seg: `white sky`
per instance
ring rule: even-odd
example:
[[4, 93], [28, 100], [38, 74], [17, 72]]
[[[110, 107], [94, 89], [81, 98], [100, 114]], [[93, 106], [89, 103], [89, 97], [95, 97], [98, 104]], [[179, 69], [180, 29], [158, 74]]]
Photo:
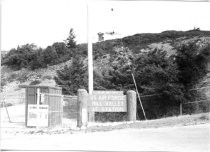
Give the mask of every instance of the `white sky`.
[[[61, 42], [67, 38], [70, 28], [74, 29], [77, 38], [76, 39], [78, 43], [87, 42], [87, 1], [83, 0], [7, 0], [2, 0], [2, 15], [1, 13], [2, 21], [1, 25], [2, 27], [2, 31], [1, 35], [2, 39], [2, 50], [8, 50], [27, 43], [33, 43], [43, 48], [53, 44], [55, 42]], [[153, 1], [145, 2], [147, 1], [102, 1], [96, 2], [92, 1], [89, 5], [93, 41], [97, 41], [97, 32], [109, 32], [114, 31], [118, 33], [117, 37], [122, 37], [139, 33], [158, 33], [167, 30], [181, 30], [183, 31], [193, 29], [194, 27], [198, 27], [202, 30], [210, 30], [210, 2], [193, 2]], [[112, 7], [114, 10], [110, 11]]]

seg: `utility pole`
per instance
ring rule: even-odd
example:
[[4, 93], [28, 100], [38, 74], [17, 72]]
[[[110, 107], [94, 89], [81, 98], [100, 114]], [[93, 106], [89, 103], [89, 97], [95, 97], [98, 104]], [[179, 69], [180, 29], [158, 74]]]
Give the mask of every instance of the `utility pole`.
[[92, 47], [92, 43], [91, 28], [91, 16], [88, 4], [87, 5], [87, 31], [88, 47], [88, 88], [89, 94], [92, 94], [93, 90], [93, 58]]
[[[1, 37], [2, 33], [1, 29], [2, 23], [1, 16], [2, 18], [1, 14], [2, 16], [2, 11], [1, 0], [0, 3], [0, 34], [1, 32], [0, 37], [0, 64], [1, 62], [1, 50], [2, 52], [1, 47], [1, 39], [2, 41]], [[0, 74], [1, 72], [1, 63], [0, 65]], [[0, 83], [1, 81], [1, 75], [0, 77]]]
[[[88, 47], [88, 89], [89, 95], [92, 95], [93, 91], [93, 60], [92, 45], [91, 24], [91, 12], [87, 3], [87, 31]], [[88, 117], [89, 121], [94, 122], [95, 120], [95, 116], [94, 112], [89, 111], [88, 113]]]

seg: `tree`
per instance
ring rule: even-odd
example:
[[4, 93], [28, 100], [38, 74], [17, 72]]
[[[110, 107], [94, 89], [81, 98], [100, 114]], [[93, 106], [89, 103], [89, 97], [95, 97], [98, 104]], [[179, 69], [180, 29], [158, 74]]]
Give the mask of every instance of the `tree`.
[[149, 51], [148, 53], [140, 55], [135, 61], [135, 71], [137, 79], [140, 85], [139, 88], [141, 88], [141, 92], [144, 94], [159, 93], [167, 92], [166, 91], [170, 86], [173, 87], [178, 82], [177, 75], [178, 71], [177, 70], [177, 66], [174, 60], [174, 56], [168, 57], [167, 56], [167, 52], [165, 51], [154, 49], [156, 50]]
[[6, 65], [11, 68], [15, 70], [20, 70], [22, 68], [27, 68], [29, 64], [32, 60], [32, 56], [37, 52], [37, 47], [33, 44], [24, 44], [26, 45], [19, 46], [15, 49], [11, 49], [7, 55], [3, 58], [3, 63], [1, 64]]
[[55, 49], [55, 47], [51, 46], [49, 46], [43, 51], [42, 56], [43, 54], [43, 59], [45, 64], [48, 65], [56, 64], [57, 62], [58, 57], [57, 53]]
[[200, 48], [197, 44], [196, 46], [196, 42], [189, 42], [191, 43], [181, 45], [181, 46], [177, 48], [176, 62], [177, 62], [179, 72], [178, 74], [179, 82], [183, 84], [186, 90], [188, 91], [194, 86], [200, 82], [206, 75], [208, 71], [207, 68], [210, 56], [210, 45], [205, 46]]
[[138, 89], [141, 94], [146, 95], [152, 95], [147, 97], [143, 97], [142, 100], [145, 110], [149, 119], [154, 118], [159, 118], [165, 115], [173, 115], [179, 111], [175, 110], [179, 108], [179, 103], [185, 100], [183, 90], [183, 86], [179, 82], [177, 77], [178, 73], [177, 65], [174, 59], [176, 57], [172, 56], [168, 57], [167, 52], [162, 50], [155, 49], [145, 53], [141, 54], [135, 59], [134, 63], [135, 67], [134, 68], [135, 72], [134, 73], [136, 80]]
[[77, 36], [75, 36], [73, 28], [71, 28], [69, 34], [69, 35], [66, 41], [67, 48], [70, 48], [68, 49], [72, 48], [76, 48], [76, 44], [75, 37]]
[[53, 43], [52, 47], [54, 47], [59, 58], [60, 57], [61, 57], [67, 54], [67, 48], [65, 43], [63, 42], [55, 42], [57, 43]]
[[117, 47], [115, 48], [114, 49], [114, 54], [110, 60], [111, 65], [110, 65], [112, 68], [112, 70], [110, 70], [110, 78], [111, 83], [116, 90], [122, 90], [135, 89], [131, 73], [132, 72], [133, 64], [134, 57], [132, 52], [129, 48], [125, 47]]
[[81, 88], [87, 89], [88, 87], [87, 88], [88, 81], [87, 66], [84, 62], [84, 58], [78, 56], [74, 58], [73, 57], [72, 63], [70, 66], [66, 66], [62, 69], [57, 71], [57, 76], [55, 77], [54, 78], [57, 84], [61, 86], [64, 94], [76, 95], [78, 89], [83, 89]]
[[115, 47], [112, 51], [112, 55], [105, 55], [97, 57], [96, 61], [95, 62], [94, 81], [96, 81], [97, 82], [93, 85], [96, 86], [98, 88], [105, 89], [120, 90], [124, 90], [135, 87], [132, 81], [132, 80], [130, 68], [132, 65], [133, 56], [132, 51], [127, 48], [121, 47]]
[[33, 54], [32, 55], [31, 59], [32, 57], [32, 59], [28, 66], [31, 70], [33, 70], [41, 68], [46, 68], [47, 66], [45, 62], [44, 61], [43, 53], [43, 49], [39, 48], [41, 49], [39, 49]]

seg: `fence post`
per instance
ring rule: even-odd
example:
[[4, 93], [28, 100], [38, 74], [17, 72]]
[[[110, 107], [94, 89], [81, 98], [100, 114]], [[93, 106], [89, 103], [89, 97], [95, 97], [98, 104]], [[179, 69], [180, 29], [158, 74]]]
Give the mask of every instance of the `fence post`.
[[79, 89], [77, 93], [78, 97], [77, 106], [77, 127], [81, 128], [82, 127], [86, 127], [88, 122], [88, 111], [87, 106], [88, 98], [88, 94], [86, 90], [84, 89]]
[[136, 96], [136, 92], [132, 90], [128, 90], [130, 91], [127, 91], [127, 117], [128, 121], [136, 121], [136, 114], [137, 110], [136, 105], [137, 100]]
[[182, 103], [180, 103], [180, 114], [182, 117]]

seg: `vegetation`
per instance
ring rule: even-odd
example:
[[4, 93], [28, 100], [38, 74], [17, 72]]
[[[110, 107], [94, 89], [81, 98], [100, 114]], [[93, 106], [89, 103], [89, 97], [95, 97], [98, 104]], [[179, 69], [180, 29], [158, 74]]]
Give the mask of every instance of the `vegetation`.
[[[146, 114], [149, 119], [162, 117], [171, 115], [178, 114], [179, 104], [182, 102], [186, 102], [194, 100], [198, 95], [193, 94], [189, 91], [196, 86], [207, 75], [207, 63], [209, 62], [210, 54], [210, 44], [199, 45], [198, 41], [199, 37], [210, 36], [210, 31], [191, 30], [186, 32], [178, 31], [166, 31], [159, 34], [138, 34], [120, 39], [111, 40], [100, 42], [93, 44], [94, 72], [94, 90], [119, 90], [126, 91], [130, 89], [134, 90], [135, 88], [132, 76], [132, 73], [136, 80], [138, 90], [140, 94]], [[84, 88], [87, 89], [87, 82], [88, 78], [87, 69], [87, 44], [76, 44], [74, 31], [71, 29], [68, 37], [65, 42], [57, 42], [45, 49], [39, 48], [32, 44], [27, 44], [11, 50], [3, 59], [2, 64], [16, 70], [23, 68], [33, 69], [42, 68], [64, 62], [68, 60], [72, 59], [72, 64], [57, 71], [57, 76], [54, 78], [57, 84], [61, 86], [64, 94], [76, 95], [78, 89]], [[167, 42], [174, 48], [175, 53], [168, 55], [168, 52], [160, 48], [158, 49], [152, 49], [148, 47], [150, 43]], [[114, 118], [124, 119], [124, 113], [117, 114], [107, 113], [105, 115], [113, 116], [110, 121], [116, 120]], [[138, 115], [140, 119], [144, 119], [139, 105], [138, 108]], [[185, 40], [194, 38], [196, 36], [198, 40], [192, 40], [188, 42], [180, 43]], [[142, 49], [147, 49], [147, 52], [139, 51]], [[101, 118], [100, 113], [97, 118]], [[16, 76], [11, 76], [11, 79]]]
[[41, 83], [41, 81], [39, 80], [35, 80], [31, 82], [30, 85], [37, 85]]
[[[74, 30], [70, 29], [69, 35], [65, 42], [56, 42], [50, 46], [44, 49], [42, 48], [38, 48], [33, 44], [26, 44], [10, 50], [8, 54], [3, 57], [1, 65], [6, 65], [14, 70], [19, 70], [22, 68], [26, 68], [34, 70], [40, 68], [45, 68], [49, 65], [53, 65], [64, 62], [70, 59], [76, 55], [79, 55], [85, 57], [87, 54], [87, 44], [76, 44]], [[189, 39], [195, 37], [210, 36], [210, 31], [191, 30], [186, 32], [180, 31], [165, 31], [161, 33], [154, 34], [152, 33], [138, 34], [131, 36], [125, 37], [121, 39], [117, 39], [99, 42], [93, 44], [93, 48], [94, 58], [96, 60], [100, 57], [108, 54], [113, 55], [113, 48], [118, 47], [118, 48], [123, 47], [129, 48], [134, 54], [138, 54], [141, 49], [148, 48], [148, 44], [162, 42], [169, 42], [174, 48], [176, 44], [175, 42], [179, 42], [178, 38]]]
[[69, 35], [66, 41], [66, 44], [68, 48], [76, 48], [76, 44], [75, 37], [76, 37], [72, 28], [71, 27], [69, 34]]
[[[97, 65], [94, 71], [94, 89], [99, 90], [121, 90], [125, 91], [130, 89], [134, 90], [135, 88], [131, 73], [133, 73], [136, 80], [138, 90], [141, 95], [146, 114], [147, 114], [147, 118], [151, 119], [174, 115], [179, 115], [179, 103], [191, 101], [196, 97], [190, 94], [190, 89], [200, 81], [207, 74], [207, 65], [210, 54], [209, 45], [204, 47], [199, 50], [194, 43], [182, 44], [177, 50], [176, 55], [168, 56], [166, 51], [156, 49], [152, 50], [147, 53], [141, 53], [135, 56], [130, 49], [122, 47], [120, 48], [115, 47], [112, 51], [113, 55], [102, 56], [97, 58], [95, 65]], [[87, 69], [85, 69], [86, 65], [77, 58], [75, 58], [72, 66], [63, 68], [63, 70], [57, 71], [58, 77], [55, 77], [56, 82], [60, 85], [66, 90], [64, 93], [75, 95], [78, 88], [87, 88]], [[97, 113], [96, 118], [100, 118], [104, 122], [109, 115], [109, 121], [117, 120], [114, 118], [118, 118], [123, 121], [125, 114], [121, 113], [116, 114], [112, 113]], [[139, 105], [138, 107], [138, 114], [140, 119], [143, 119], [143, 115]], [[158, 94], [152, 97], [146, 98], [143, 96], [151, 94]], [[186, 73], [187, 69], [190, 74]], [[195, 49], [196, 52], [192, 53]], [[193, 54], [195, 55], [188, 55]]]
[[195, 42], [180, 46], [177, 50], [176, 63], [177, 61], [179, 73], [178, 76], [180, 82], [185, 86], [186, 90], [187, 90], [191, 89], [194, 85], [198, 84], [201, 79], [207, 74], [208, 70], [208, 63], [210, 55], [210, 45], [208, 45], [203, 48], [198, 48], [200, 47], [196, 45], [196, 40]]
[[71, 29], [70, 32], [69, 36], [67, 39], [66, 44], [63, 42], [57, 42], [52, 45], [53, 46], [49, 46], [45, 49], [39, 48], [33, 44], [28, 44], [20, 46], [19, 46], [15, 49], [11, 49], [7, 55], [3, 57], [2, 61], [1, 65], [5, 65], [14, 70], [19, 70], [23, 68], [25, 68], [33, 70], [41, 68], [45, 68], [50, 65], [54, 65], [60, 63], [70, 60], [74, 53], [76, 48], [76, 42], [74, 41], [75, 35], [74, 37], [73, 29]]
[[56, 83], [61, 86], [64, 94], [69, 94], [74, 95], [76, 94], [78, 89], [82, 89], [83, 88], [87, 89], [87, 66], [85, 66], [85, 65], [82, 58], [76, 57], [75, 57], [72, 62], [72, 65], [70, 66], [66, 66], [62, 69], [57, 71], [57, 75], [59, 76], [55, 77], [55, 79]]

